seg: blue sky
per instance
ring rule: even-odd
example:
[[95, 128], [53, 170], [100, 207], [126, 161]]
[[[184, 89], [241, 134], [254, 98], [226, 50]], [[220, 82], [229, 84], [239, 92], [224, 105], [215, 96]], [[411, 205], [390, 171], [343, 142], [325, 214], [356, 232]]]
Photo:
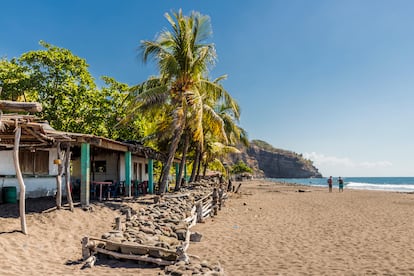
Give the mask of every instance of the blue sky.
[[137, 1], [80, 0], [16, 1], [2, 2], [0, 21], [0, 57], [12, 58], [28, 51], [40, 49], [39, 40], [69, 49], [75, 54], [86, 59], [95, 78], [106, 75], [131, 85], [136, 84], [157, 73], [153, 65], [142, 63], [137, 50], [141, 40], [151, 40], [164, 28], [169, 27], [163, 13], [182, 8], [185, 14], [195, 10], [211, 17], [213, 36], [211, 41], [215, 43], [219, 61], [210, 73], [213, 78], [228, 73], [228, 78], [223, 84], [242, 107], [241, 126], [248, 131], [250, 139], [264, 140], [276, 147], [301, 153], [313, 160], [324, 176], [414, 176], [413, 120], [414, 116], [414, 19], [414, 1], [406, 0], [346, 0], [241, 1], [237, 0], [174, 1], [169, 0]]

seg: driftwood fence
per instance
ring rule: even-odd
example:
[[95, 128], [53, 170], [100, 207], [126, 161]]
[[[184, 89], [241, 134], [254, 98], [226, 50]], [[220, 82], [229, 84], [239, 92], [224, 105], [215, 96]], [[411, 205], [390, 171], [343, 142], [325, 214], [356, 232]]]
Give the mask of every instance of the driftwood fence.
[[[197, 233], [192, 233], [191, 229], [198, 222], [203, 222], [207, 217], [217, 215], [217, 210], [221, 209], [225, 199], [227, 199], [227, 195], [222, 188], [215, 188], [192, 203], [192, 207], [189, 215], [180, 222], [187, 224], [186, 232], [180, 243], [174, 249], [151, 245], [142, 244], [135, 242], [114, 241], [105, 238], [85, 237], [82, 240], [82, 259], [92, 266], [96, 259], [95, 255], [98, 253], [107, 255], [115, 258], [133, 260], [146, 262], [164, 266], [172, 265], [179, 261], [183, 261], [188, 265], [189, 259], [187, 252], [191, 241], [200, 241], [201, 235]], [[122, 229], [125, 229], [125, 224], [121, 222], [121, 217], [115, 218], [115, 229], [110, 233], [122, 239], [123, 235]], [[156, 198], [154, 205], [155, 207], [161, 201], [173, 198], [180, 198], [189, 197], [189, 194], [177, 194], [175, 195], [165, 195], [162, 199]], [[135, 218], [131, 214], [130, 210], [126, 212], [125, 223]]]

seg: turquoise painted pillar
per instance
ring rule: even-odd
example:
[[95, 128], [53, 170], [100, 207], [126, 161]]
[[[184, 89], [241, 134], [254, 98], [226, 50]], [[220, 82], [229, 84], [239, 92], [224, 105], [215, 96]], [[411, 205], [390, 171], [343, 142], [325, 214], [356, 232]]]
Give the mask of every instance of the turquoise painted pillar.
[[125, 178], [126, 192], [128, 197], [132, 196], [131, 195], [131, 175], [132, 159], [131, 152], [127, 151], [129, 152], [125, 152]]
[[178, 185], [179, 182], [180, 184], [179, 180], [180, 182], [179, 175], [179, 163], [175, 163], [175, 167], [176, 179], [176, 184], [174, 185]]
[[81, 205], [83, 206], [87, 206], [89, 205], [90, 197], [90, 144], [86, 143], [82, 143], [81, 146], [81, 191], [80, 195]]
[[152, 194], [154, 193], [154, 189], [153, 174], [153, 161], [152, 159], [148, 159], [148, 183], [149, 193]]

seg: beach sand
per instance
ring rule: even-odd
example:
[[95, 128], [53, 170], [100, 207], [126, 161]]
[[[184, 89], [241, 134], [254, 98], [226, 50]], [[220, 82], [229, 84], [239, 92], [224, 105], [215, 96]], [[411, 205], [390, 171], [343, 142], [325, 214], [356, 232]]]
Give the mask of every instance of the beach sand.
[[[203, 234], [201, 242], [190, 244], [189, 253], [211, 262], [220, 262], [227, 275], [414, 275], [414, 194], [390, 192], [347, 190], [339, 194], [337, 190], [329, 194], [327, 189], [254, 180], [243, 182], [239, 194], [233, 194], [216, 217], [207, 219], [205, 223], [197, 224], [192, 230]], [[112, 228], [114, 218], [120, 214], [119, 209], [128, 204], [138, 209], [139, 203], [112, 201], [92, 204], [93, 211], [84, 211], [78, 206], [73, 213], [66, 209], [58, 210], [52, 208], [54, 201], [45, 199], [26, 203], [28, 207], [27, 223], [29, 236], [14, 230], [20, 230], [20, 221], [17, 217], [17, 209], [9, 204], [0, 206], [0, 275], [157, 275], [164, 270], [157, 268], [145, 268], [133, 262], [100, 259], [93, 268], [81, 269], [82, 265], [77, 262], [81, 257], [81, 238], [86, 235], [98, 237]]]

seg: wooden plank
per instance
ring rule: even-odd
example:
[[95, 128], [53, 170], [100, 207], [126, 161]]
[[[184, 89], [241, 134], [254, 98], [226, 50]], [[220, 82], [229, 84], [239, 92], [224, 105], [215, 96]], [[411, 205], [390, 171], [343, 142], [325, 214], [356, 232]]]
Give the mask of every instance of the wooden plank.
[[[176, 251], [170, 250], [169, 250], [165, 248], [154, 246], [144, 245], [136, 243], [138, 244], [132, 246], [142, 249], [153, 250], [157, 250], [165, 254], [177, 254]], [[109, 242], [114, 245], [119, 246], [124, 246], [125, 244], [118, 242], [112, 241], [110, 240], [97, 238], [93, 237], [89, 237], [90, 240], [94, 240], [104, 242]], [[131, 246], [129, 243], [128, 246]]]
[[102, 248], [96, 247], [94, 250], [99, 253], [106, 254], [112, 256], [116, 258], [133, 260], [154, 263], [160, 265], [166, 266], [175, 264], [175, 261], [170, 261], [164, 260], [160, 258], [154, 258], [147, 255], [138, 255], [126, 254], [110, 251]]
[[3, 100], [0, 100], [0, 110], [1, 110], [9, 112], [31, 112], [33, 113], [42, 111], [42, 107], [40, 103], [34, 102], [19, 102]]
[[[19, 147], [21, 148], [26, 147], [39, 147], [43, 148], [49, 146], [50, 148], [50, 144], [48, 143], [36, 143], [34, 140], [33, 142], [25, 141], [25, 143], [21, 143]], [[9, 141], [2, 141], [6, 143], [1, 143], [0, 142], [0, 146], [9, 147], [11, 147], [12, 148], [14, 144], [14, 141], [9, 143], [7, 143]]]
[[128, 151], [128, 146], [126, 145], [121, 144], [105, 140], [106, 139], [102, 139], [99, 145], [99, 147], [103, 148], [117, 151], [126, 152]]

